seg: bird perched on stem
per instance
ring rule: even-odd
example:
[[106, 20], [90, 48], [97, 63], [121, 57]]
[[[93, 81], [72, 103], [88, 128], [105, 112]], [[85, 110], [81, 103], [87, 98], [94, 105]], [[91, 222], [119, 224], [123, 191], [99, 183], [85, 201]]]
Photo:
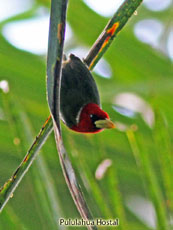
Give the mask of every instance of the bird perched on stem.
[[79, 58], [72, 54], [71, 54], [68, 60], [63, 61], [62, 68], [61, 88], [60, 93], [60, 106], [61, 118], [66, 125], [71, 129], [77, 132], [86, 133], [97, 133], [101, 131], [106, 128], [114, 128], [115, 126], [113, 122], [109, 118], [108, 114], [100, 108], [100, 99], [97, 87], [95, 82], [90, 72], [87, 67]]

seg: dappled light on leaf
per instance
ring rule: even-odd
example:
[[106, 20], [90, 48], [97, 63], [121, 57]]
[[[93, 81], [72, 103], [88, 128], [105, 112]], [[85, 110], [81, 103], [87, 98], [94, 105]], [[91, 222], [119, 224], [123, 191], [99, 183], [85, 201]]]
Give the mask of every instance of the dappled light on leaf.
[[116, 129], [117, 129], [122, 132], [124, 132], [130, 127], [126, 125], [125, 124], [120, 122], [116, 122]]
[[[129, 93], [125, 92], [127, 93], [121, 93], [117, 95], [114, 99], [115, 104], [116, 104], [123, 107], [127, 108], [129, 110], [124, 110], [124, 111], [128, 111], [130, 110], [136, 112], [141, 113], [141, 115], [146, 123], [151, 127], [153, 126], [154, 122], [154, 113], [150, 105], [137, 95], [133, 93]], [[124, 112], [124, 115], [127, 114], [127, 117], [129, 113], [125, 112]]]
[[[106, 17], [110, 16], [114, 15], [113, 14], [119, 7], [124, 1], [125, 0], [115, 0], [117, 1], [111, 0], [104, 1], [96, 0], [95, 1], [89, 0], [84, 0], [84, 1], [88, 6], [99, 14]], [[113, 6], [115, 7], [112, 7]]]
[[160, 11], [165, 10], [171, 5], [172, 1], [173, 0], [144, 0], [144, 3], [149, 10], [156, 11]]
[[1, 4], [0, 11], [0, 21], [1, 21], [13, 16], [28, 10], [32, 7], [34, 1], [32, 0], [24, 0], [26, 1], [20, 0], [7, 0], [3, 1], [3, 8]]
[[100, 76], [101, 77], [109, 79], [111, 78], [112, 74], [111, 66], [109, 64], [103, 57], [95, 67], [93, 71], [94, 72]]
[[[109, 79], [110, 77], [111, 79], [112, 73], [111, 66], [109, 64], [103, 57], [97, 64], [94, 69], [93, 72], [97, 74], [101, 77]], [[68, 50], [68, 54], [72, 53], [73, 54], [74, 54], [80, 58], [81, 59], [83, 59], [85, 57], [89, 50], [89, 48], [83, 47], [82, 46]]]
[[133, 118], [136, 116], [135, 111], [132, 110], [121, 106], [118, 106], [114, 105], [113, 108], [114, 110], [123, 115], [128, 117]]
[[167, 55], [172, 61], [173, 57], [173, 53], [172, 48], [173, 50], [172, 37], [172, 31], [171, 22], [165, 23], [164, 24], [161, 20], [155, 19], [151, 18], [153, 19], [146, 19], [142, 20], [135, 24], [134, 31], [135, 34], [138, 39], [143, 42], [150, 45], [154, 48], [158, 49], [159, 50], [163, 53]]
[[[24, 20], [17, 21], [8, 23], [3, 27], [3, 31], [2, 31], [5, 38], [14, 46], [20, 49], [25, 50], [29, 52], [31, 52], [35, 54], [42, 54], [42, 55], [46, 54], [47, 50], [48, 40], [49, 20], [49, 15], [46, 9], [45, 12], [39, 16], [36, 16], [35, 18]], [[72, 32], [69, 25], [67, 23], [66, 32], [66, 41], [70, 40], [72, 36]], [[40, 14], [39, 12], [38, 10], [38, 14]]]
[[139, 218], [143, 223], [149, 227], [154, 228], [155, 230], [156, 224], [156, 217], [154, 207], [152, 203], [148, 200], [138, 195], [134, 195], [127, 198], [126, 201], [127, 206], [131, 212], [133, 212], [135, 216]]
[[46, 53], [47, 49], [48, 39], [49, 19], [49, 15], [43, 17], [28, 19], [30, 20], [25, 20], [14, 22], [8, 23], [4, 26], [3, 30], [3, 34], [5, 37], [11, 44], [20, 49], [26, 50], [33, 53], [38, 54], [42, 54]]
[[167, 51], [169, 56], [172, 61], [173, 61], [173, 27], [169, 34], [168, 38], [167, 47]]
[[106, 159], [102, 161], [98, 166], [95, 172], [95, 177], [97, 180], [101, 180], [104, 176], [107, 170], [112, 164], [112, 160], [108, 159]]
[[162, 23], [158, 20], [150, 19], [144, 19], [146, 20], [139, 21], [135, 26], [134, 30], [135, 34], [139, 40], [140, 40], [145, 43], [149, 44], [154, 47], [157, 48], [158, 48], [159, 44], [159, 39], [163, 31], [163, 27]]
[[4, 93], [8, 93], [10, 89], [9, 90], [9, 86], [8, 81], [4, 80], [1, 80], [0, 83], [0, 88]]

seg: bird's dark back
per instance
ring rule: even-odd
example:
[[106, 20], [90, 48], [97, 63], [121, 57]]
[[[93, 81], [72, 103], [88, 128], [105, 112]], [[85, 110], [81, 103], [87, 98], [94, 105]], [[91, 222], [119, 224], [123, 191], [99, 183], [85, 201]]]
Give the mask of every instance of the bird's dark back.
[[100, 105], [100, 100], [98, 90], [95, 82], [90, 72], [83, 62], [78, 58], [72, 54], [71, 53], [70, 57], [71, 58], [63, 63], [62, 74], [61, 84], [60, 99], [60, 109], [62, 118], [68, 127], [73, 127], [71, 126], [76, 125], [77, 120], [76, 119], [80, 110], [87, 104], [90, 103], [95, 103], [99, 105]]

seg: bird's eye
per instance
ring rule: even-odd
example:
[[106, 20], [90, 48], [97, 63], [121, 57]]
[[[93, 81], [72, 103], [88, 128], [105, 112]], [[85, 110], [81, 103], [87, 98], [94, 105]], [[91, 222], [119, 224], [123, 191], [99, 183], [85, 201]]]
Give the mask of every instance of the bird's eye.
[[99, 120], [99, 117], [97, 115], [93, 114], [92, 115], [91, 113], [90, 118], [92, 122], [93, 123], [98, 120]]

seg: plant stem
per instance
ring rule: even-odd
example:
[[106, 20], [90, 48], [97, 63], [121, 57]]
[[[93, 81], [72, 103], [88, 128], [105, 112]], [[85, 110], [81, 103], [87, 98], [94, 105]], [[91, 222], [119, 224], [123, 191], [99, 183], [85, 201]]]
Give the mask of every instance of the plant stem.
[[[48, 50], [47, 76], [47, 82], [48, 102], [53, 122], [54, 131], [56, 144], [64, 177], [75, 204], [82, 218], [85, 220], [93, 219], [92, 215], [88, 207], [81, 190], [76, 176], [73, 168], [63, 144], [61, 133], [60, 118], [60, 97], [61, 75], [61, 67], [64, 41], [66, 20], [66, 11], [67, 1], [61, 0], [52, 0], [51, 12], [50, 21], [49, 39]], [[95, 226], [87, 225], [88, 230], [95, 230], [98, 228]]]
[[119, 7], [118, 11], [116, 12], [112, 18], [108, 23], [101, 34], [96, 41], [90, 50], [87, 56], [84, 60], [85, 64], [86, 63], [90, 70], [92, 70], [97, 63], [106, 51], [112, 42], [115, 37], [121, 30], [135, 11], [140, 4], [141, 4], [142, 0], [125, 0], [123, 4]]
[[12, 176], [4, 185], [0, 190], [0, 210], [1, 212], [3, 208], [10, 198], [11, 197], [13, 196], [13, 193], [22, 179], [33, 162], [37, 154], [37, 153], [41, 148], [47, 139], [53, 128], [52, 121], [51, 117], [49, 115], [49, 117], [44, 124], [38, 135], [35, 139], [32, 145], [28, 151], [28, 152], [19, 166]]

